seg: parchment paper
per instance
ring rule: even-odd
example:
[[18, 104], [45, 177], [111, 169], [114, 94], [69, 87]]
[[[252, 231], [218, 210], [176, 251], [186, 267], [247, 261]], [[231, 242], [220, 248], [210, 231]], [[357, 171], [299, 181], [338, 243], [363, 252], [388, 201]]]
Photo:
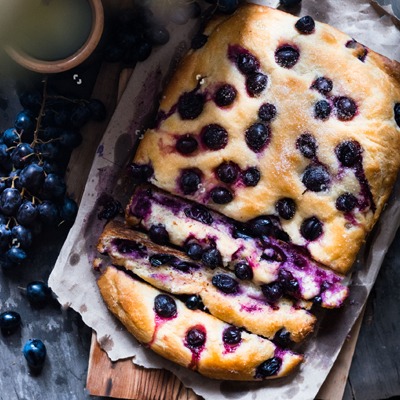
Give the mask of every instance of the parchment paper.
[[[96, 331], [100, 344], [112, 360], [134, 356], [134, 363], [151, 368], [165, 368], [171, 371], [187, 386], [206, 399], [220, 400], [225, 399], [313, 399], [324, 381], [336, 358], [347, 335], [360, 312], [374, 283], [383, 259], [399, 225], [400, 219], [400, 209], [399, 205], [400, 187], [399, 179], [387, 207], [361, 253], [355, 266], [350, 285], [351, 295], [344, 309], [329, 311], [320, 316], [316, 332], [300, 349], [306, 356], [305, 361], [299, 371], [290, 377], [275, 381], [256, 383], [241, 383], [213, 381], [165, 360], [139, 345], [135, 340], [107, 310], [99, 294], [96, 284], [96, 275], [92, 269], [91, 263], [96, 255], [95, 246], [104, 224], [97, 216], [102, 202], [111, 195], [125, 205], [132, 189], [125, 168], [132, 156], [135, 143], [142, 133], [148, 119], [153, 115], [155, 102], [167, 76], [180, 57], [187, 49], [187, 42], [196, 28], [196, 22], [192, 20], [184, 26], [170, 26], [171, 40], [167, 45], [154, 52], [148, 62], [138, 64], [97, 151], [82, 200], [76, 222], [70, 232], [49, 280], [49, 284], [58, 297], [61, 304], [71, 307], [81, 314], [85, 323]], [[399, 30], [393, 25], [389, 16], [379, 16], [373, 7], [366, 0], [304, 0], [299, 15], [311, 15], [317, 19], [335, 26], [369, 47], [391, 58], [400, 60]], [[277, 1], [257, 1], [263, 4], [277, 7]]]

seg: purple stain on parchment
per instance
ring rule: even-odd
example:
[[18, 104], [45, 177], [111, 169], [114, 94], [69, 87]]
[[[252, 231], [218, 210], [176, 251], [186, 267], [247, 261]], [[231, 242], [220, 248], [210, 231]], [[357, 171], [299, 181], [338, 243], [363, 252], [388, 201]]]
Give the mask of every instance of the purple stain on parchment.
[[101, 157], [103, 156], [104, 149], [104, 145], [102, 144], [101, 143], [97, 149], [96, 154]]
[[156, 118], [156, 108], [158, 108], [158, 102], [154, 100], [159, 96], [162, 79], [162, 73], [159, 67], [157, 69], [150, 72], [144, 81], [136, 98], [138, 101], [135, 108], [135, 112], [129, 126], [128, 131], [129, 135], [132, 139], [134, 146], [143, 136], [143, 128], [153, 125], [151, 120]]

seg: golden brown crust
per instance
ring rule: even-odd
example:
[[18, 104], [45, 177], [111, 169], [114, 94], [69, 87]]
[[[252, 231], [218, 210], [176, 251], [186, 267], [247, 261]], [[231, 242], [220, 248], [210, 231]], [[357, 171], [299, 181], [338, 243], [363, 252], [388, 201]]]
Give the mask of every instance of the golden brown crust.
[[[296, 201], [297, 209], [294, 218], [289, 221], [281, 220], [284, 228], [295, 244], [305, 245], [306, 241], [300, 233], [301, 222], [308, 217], [316, 216], [324, 223], [324, 233], [319, 239], [307, 244], [313, 258], [341, 273], [348, 272], [368, 232], [372, 229], [388, 198], [400, 165], [400, 130], [394, 120], [394, 104], [400, 102], [399, 65], [367, 49], [364, 62], [359, 59], [365, 48], [361, 45], [345, 46], [352, 38], [332, 27], [317, 22], [315, 32], [309, 35], [301, 35], [295, 28], [297, 17], [266, 7], [246, 4], [224, 22], [215, 23], [207, 32], [209, 37], [205, 47], [189, 53], [166, 89], [160, 108], [167, 113], [174, 108], [182, 93], [194, 90], [199, 85], [199, 77], [204, 78], [199, 91], [207, 96], [203, 112], [195, 120], [182, 120], [176, 112], [160, 123], [159, 127], [147, 132], [134, 158], [135, 163], [151, 163], [155, 172], [152, 183], [170, 192], [183, 196], [177, 181], [183, 168], [199, 167], [203, 175], [202, 186], [191, 198], [238, 220], [245, 221], [261, 214], [276, 214], [275, 205], [280, 198], [289, 197]], [[214, 170], [222, 161], [234, 161], [243, 170], [254, 165], [260, 168], [262, 179], [256, 187], [245, 187], [241, 184], [232, 185], [235, 200], [225, 205], [219, 205], [210, 200], [209, 191], [217, 185], [228, 186], [217, 180]], [[308, 131], [316, 138], [318, 161], [327, 167], [331, 178], [330, 189], [318, 193], [306, 190], [301, 178], [305, 169], [311, 162], [296, 149], [296, 138]], [[339, 96], [351, 97], [356, 103], [359, 111], [350, 121], [341, 121], [332, 113], [329, 119], [322, 121], [313, 117], [314, 104], [326, 97], [310, 87], [315, 79], [322, 76], [332, 79], [333, 88], [328, 97], [332, 105]], [[246, 92], [245, 78], [227, 56], [230, 45], [242, 46], [260, 60], [260, 70], [269, 77], [268, 87], [260, 96], [251, 98]], [[175, 151], [177, 137], [190, 133], [198, 137], [204, 125], [218, 123], [229, 132], [228, 145], [220, 151], [206, 151], [202, 147], [190, 156], [184, 156]], [[271, 123], [271, 141], [264, 151], [255, 154], [244, 142], [244, 133], [249, 126], [257, 121], [257, 113], [261, 104], [266, 102], [277, 105], [277, 116]], [[354, 168], [343, 168], [334, 153], [339, 143], [350, 140], [358, 141], [362, 148], [362, 167], [367, 182], [363, 182], [362, 173]], [[342, 193], [349, 192], [358, 197], [360, 205], [365, 199], [369, 187], [376, 207], [375, 213], [371, 203], [365, 208], [361, 205], [349, 216], [335, 208], [335, 201]], [[274, 53], [277, 47], [284, 44], [292, 44], [300, 50], [300, 59], [292, 69], [282, 68], [275, 62]], [[233, 105], [224, 109], [218, 108], [211, 97], [220, 83], [230, 83], [238, 90], [238, 96]]]
[[[288, 351], [280, 350], [271, 342], [255, 335], [242, 332], [242, 339], [238, 346], [232, 351], [227, 351], [222, 341], [223, 330], [230, 326], [199, 310], [194, 311], [187, 309], [182, 302], [174, 298], [177, 311], [175, 318], [166, 318], [156, 317], [154, 309], [154, 298], [162, 292], [144, 283], [138, 281], [113, 267], [108, 267], [98, 281], [101, 294], [108, 307], [121, 321], [136, 338], [157, 353], [181, 365], [197, 370], [200, 374], [214, 379], [235, 380], [255, 380], [256, 370], [261, 363], [276, 356], [282, 360], [282, 365], [277, 374], [268, 378], [278, 378], [291, 372], [302, 360], [302, 356]], [[184, 341], [189, 330], [198, 327], [202, 328], [206, 334], [206, 341], [197, 358]]]
[[[126, 228], [123, 224], [112, 220], [105, 228], [98, 243], [98, 250], [109, 255], [114, 265], [122, 266], [131, 271], [150, 284], [160, 289], [174, 294], [199, 295], [203, 303], [212, 315], [224, 321], [246, 329], [251, 332], [273, 340], [276, 333], [282, 329], [290, 333], [290, 339], [296, 342], [302, 341], [313, 329], [316, 319], [313, 315], [287, 299], [281, 299], [272, 307], [267, 304], [260, 288], [248, 281], [240, 281], [241, 292], [234, 296], [229, 296], [221, 292], [212, 285], [212, 277], [222, 273], [237, 280], [234, 274], [218, 267], [212, 271], [203, 267], [197, 270], [193, 269], [187, 272], [182, 272], [167, 265], [154, 267], [150, 264], [148, 259], [150, 255], [160, 253], [173, 255], [183, 262], [194, 262], [182, 253], [173, 249], [157, 245], [152, 242], [142, 233]], [[142, 257], [136, 255], [122, 254], [114, 244], [121, 240], [127, 240], [133, 243], [139, 243], [147, 249], [147, 255]]]

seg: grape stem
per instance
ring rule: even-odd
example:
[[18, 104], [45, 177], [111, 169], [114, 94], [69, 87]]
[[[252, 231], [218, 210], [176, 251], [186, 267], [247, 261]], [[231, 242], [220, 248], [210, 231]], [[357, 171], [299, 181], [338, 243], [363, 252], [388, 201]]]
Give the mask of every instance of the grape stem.
[[43, 81], [43, 97], [39, 114], [37, 120], [35, 129], [34, 134], [33, 142], [31, 144], [32, 149], [36, 144], [38, 141], [38, 136], [41, 125], [41, 121], [44, 114], [44, 109], [46, 101], [47, 93], [47, 84], [48, 80], [47, 76], [44, 76]]

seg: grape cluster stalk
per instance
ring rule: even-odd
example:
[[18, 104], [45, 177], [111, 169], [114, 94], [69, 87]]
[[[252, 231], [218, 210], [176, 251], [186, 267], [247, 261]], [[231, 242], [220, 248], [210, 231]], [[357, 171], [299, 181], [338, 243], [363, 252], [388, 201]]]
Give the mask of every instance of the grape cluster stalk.
[[23, 108], [15, 118], [14, 125], [0, 134], [0, 265], [3, 270], [10, 270], [24, 263], [28, 257], [28, 252], [36, 235], [46, 228], [73, 223], [78, 209], [77, 203], [68, 196], [64, 176], [72, 150], [82, 142], [80, 130], [90, 119], [101, 120], [105, 118], [106, 111], [103, 103], [96, 99], [73, 99], [54, 93], [48, 93], [47, 78], [43, 82], [43, 90], [35, 90], [22, 91], [18, 97]]

